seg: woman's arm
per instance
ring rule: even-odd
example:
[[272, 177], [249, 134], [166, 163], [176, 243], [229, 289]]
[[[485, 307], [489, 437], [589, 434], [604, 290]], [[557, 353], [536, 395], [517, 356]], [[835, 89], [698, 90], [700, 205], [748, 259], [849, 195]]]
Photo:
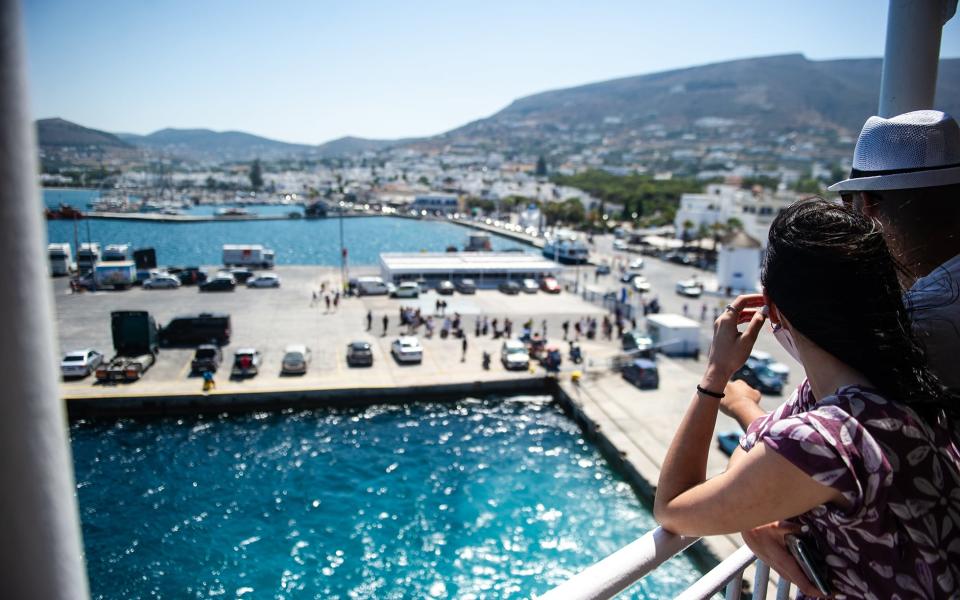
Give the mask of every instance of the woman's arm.
[[[829, 501], [845, 502], [838, 491], [815, 481], [788, 461], [763, 445], [759, 445], [731, 464], [726, 472], [710, 480], [706, 481], [706, 463], [720, 401], [697, 391], [672, 442], [662, 467], [654, 505], [655, 518], [668, 530], [685, 535], [706, 535], [737, 532], [794, 516]], [[732, 373], [746, 360], [766, 317], [758, 309], [763, 301], [761, 295], [739, 296], [717, 321], [706, 372], [700, 384], [701, 388], [713, 391], [723, 390]], [[749, 322], [744, 332], [737, 331], [737, 322]]]

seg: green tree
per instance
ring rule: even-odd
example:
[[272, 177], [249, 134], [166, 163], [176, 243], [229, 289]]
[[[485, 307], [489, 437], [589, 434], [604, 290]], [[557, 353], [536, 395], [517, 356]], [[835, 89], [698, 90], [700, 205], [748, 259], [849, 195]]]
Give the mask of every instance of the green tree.
[[535, 176], [540, 177], [545, 177], [547, 174], [547, 165], [544, 156], [540, 155], [537, 160], [535, 170]]
[[429, 180], [424, 176], [420, 176], [417, 181], [418, 181], [418, 183], [425, 186], [429, 186], [430, 184]]
[[262, 168], [259, 159], [255, 159], [252, 164], [249, 174], [249, 178], [251, 186], [254, 190], [260, 190], [263, 186]]

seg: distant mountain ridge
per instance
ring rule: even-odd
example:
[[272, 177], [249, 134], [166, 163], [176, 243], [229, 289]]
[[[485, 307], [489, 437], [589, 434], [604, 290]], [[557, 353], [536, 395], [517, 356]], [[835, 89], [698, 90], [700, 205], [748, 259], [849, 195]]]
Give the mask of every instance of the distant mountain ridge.
[[38, 137], [41, 146], [54, 147], [76, 147], [95, 146], [107, 148], [131, 149], [133, 146], [114, 134], [85, 127], [58, 117], [38, 120], [36, 124]]
[[[441, 148], [452, 143], [478, 144], [501, 150], [542, 148], [574, 132], [585, 132], [608, 139], [631, 135], [635, 141], [648, 126], [676, 132], [698, 127], [723, 125], [745, 130], [775, 132], [814, 128], [850, 135], [856, 134], [866, 117], [876, 113], [882, 63], [880, 58], [812, 61], [797, 53], [730, 61], [623, 78], [539, 93], [517, 99], [501, 111], [439, 135], [422, 139], [384, 140], [344, 137], [315, 146], [282, 142], [239, 131], [218, 132], [206, 129], [165, 129], [146, 135], [114, 134], [86, 128], [60, 119], [45, 119], [37, 122], [41, 147], [92, 145], [107, 148], [144, 148], [190, 159], [235, 160], [332, 157], [385, 149], [394, 146]], [[935, 107], [960, 117], [960, 58], [940, 60]]]
[[[546, 133], [590, 125], [618, 129], [657, 124], [673, 129], [689, 127], [704, 118], [725, 119], [743, 126], [780, 130], [816, 126], [856, 134], [866, 118], [877, 111], [882, 58], [812, 61], [799, 54], [792, 54], [730, 61], [624, 78], [539, 93], [518, 99], [492, 116], [472, 122], [442, 135], [445, 140], [502, 134], [509, 138], [538, 129]], [[935, 107], [960, 116], [960, 59], [941, 59]]]

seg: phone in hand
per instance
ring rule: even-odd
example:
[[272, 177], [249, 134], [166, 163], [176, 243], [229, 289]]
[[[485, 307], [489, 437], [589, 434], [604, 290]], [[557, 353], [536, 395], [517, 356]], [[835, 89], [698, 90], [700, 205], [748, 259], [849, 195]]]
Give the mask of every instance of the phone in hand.
[[793, 534], [787, 534], [784, 539], [788, 549], [803, 571], [808, 580], [825, 596], [830, 596], [831, 591], [826, 578], [826, 569], [820, 557], [814, 549], [812, 544]]

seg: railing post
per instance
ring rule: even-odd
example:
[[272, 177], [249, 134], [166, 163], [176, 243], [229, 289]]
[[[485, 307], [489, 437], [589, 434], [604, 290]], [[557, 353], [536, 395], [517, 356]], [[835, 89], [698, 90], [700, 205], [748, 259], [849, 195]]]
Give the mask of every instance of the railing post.
[[765, 600], [767, 593], [767, 589], [769, 582], [769, 565], [758, 559], [755, 564], [755, 574], [753, 588], [753, 600]]
[[23, 52], [22, 17], [17, 0], [0, 0], [0, 195], [0, 254], [9, 268], [0, 289], [0, 380], [4, 383], [0, 407], [0, 531], [4, 537], [0, 547], [0, 589], [5, 598], [83, 599], [89, 595], [82, 556], [79, 522], [64, 408], [59, 396], [54, 347], [54, 309], [45, 250], [46, 242], [37, 185], [37, 148], [34, 142], [34, 127], [26, 102], [26, 63]]

